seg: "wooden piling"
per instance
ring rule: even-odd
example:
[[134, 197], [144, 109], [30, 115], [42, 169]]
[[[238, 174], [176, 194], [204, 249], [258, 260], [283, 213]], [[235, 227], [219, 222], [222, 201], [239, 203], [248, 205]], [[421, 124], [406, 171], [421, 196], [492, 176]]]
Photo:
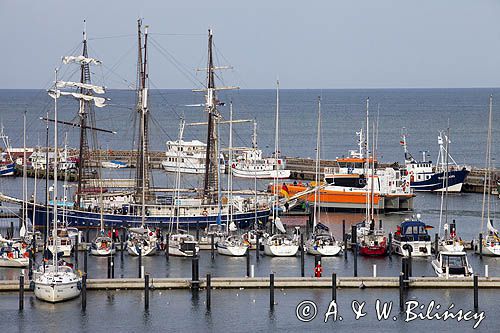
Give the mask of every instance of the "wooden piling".
[[111, 255], [111, 278], [114, 279], [115, 277], [115, 270], [114, 255]]
[[335, 301], [336, 303], [337, 297], [336, 291], [337, 287], [337, 278], [336, 273], [332, 273], [332, 301]]
[[214, 260], [215, 256], [215, 242], [214, 235], [212, 232], [211, 237], [211, 259]]
[[435, 233], [434, 244], [434, 253], [436, 258], [437, 258], [439, 250], [438, 246], [439, 244], [438, 235], [439, 234]]
[[142, 246], [137, 246], [138, 250], [138, 277], [141, 278], [142, 278]]
[[347, 260], [347, 238], [346, 229], [345, 220], [342, 220], [342, 234], [343, 238], [344, 252], [344, 259]]
[[392, 257], [392, 237], [393, 239], [392, 233], [389, 233], [388, 238], [389, 236], [388, 245], [388, 253], [389, 257]]
[[260, 235], [258, 231], [256, 234], [256, 261], [258, 262], [260, 258]]
[[108, 255], [107, 258], [107, 278], [110, 279], [111, 277], [111, 255]]
[[483, 245], [483, 234], [481, 233], [479, 233], [479, 251], [481, 261], [482, 259], [483, 250], [482, 252]]
[[251, 250], [247, 249], [246, 254], [246, 276], [249, 277], [251, 276], [250, 271], [250, 251]]
[[84, 273], [87, 274], [88, 272], [88, 251], [85, 245], [84, 254]]
[[74, 253], [74, 263], [75, 261], [74, 267], [77, 271], [78, 267], [78, 263], [79, 245], [79, 233], [78, 233], [75, 238], [75, 242]]
[[86, 309], [87, 297], [86, 293], [87, 289], [87, 275], [85, 272], [82, 277], [82, 282], [81, 297], [81, 301], [82, 311], [85, 311]]
[[146, 273], [144, 277], [144, 302], [145, 310], [147, 311], [149, 308], [149, 277], [150, 279], [149, 273]]
[[274, 273], [271, 273], [270, 276], [270, 286], [269, 284], [270, 292], [270, 309], [273, 310], [274, 308]]
[[24, 308], [24, 273], [22, 273], [19, 277], [19, 309], [21, 312]]
[[211, 308], [211, 273], [207, 273], [206, 278], [206, 307], [209, 312]]
[[199, 286], [199, 259], [196, 255], [192, 257], [192, 270], [191, 289], [194, 290], [198, 290]]
[[478, 275], [476, 274], [474, 274], [473, 279], [474, 298], [474, 310], [477, 314], [478, 308]]
[[169, 233], [167, 233], [166, 238], [165, 253], [166, 261], [169, 262], [169, 241], [170, 237]]
[[304, 244], [304, 239], [303, 234], [301, 234], [300, 243], [300, 253], [301, 271], [301, 277], [304, 277], [305, 275], [305, 260], [304, 255], [305, 257]]
[[399, 299], [400, 311], [403, 312], [404, 310], [404, 276], [402, 272], [401, 272], [399, 276]]

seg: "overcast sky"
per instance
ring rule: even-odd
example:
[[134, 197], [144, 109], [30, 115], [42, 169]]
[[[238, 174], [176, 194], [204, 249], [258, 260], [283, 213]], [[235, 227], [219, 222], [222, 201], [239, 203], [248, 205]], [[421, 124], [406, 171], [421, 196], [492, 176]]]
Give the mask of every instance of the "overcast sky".
[[99, 71], [107, 87], [124, 88], [134, 80], [136, 18], [143, 17], [151, 32], [151, 81], [154, 88], [192, 88], [204, 75], [194, 73], [194, 68], [203, 67], [206, 57], [206, 31], [213, 27], [220, 65], [232, 65], [236, 69], [229, 74], [228, 84], [237, 84], [244, 88], [271, 88], [278, 76], [283, 88], [482, 87], [500, 87], [500, 0], [303, 0], [186, 0], [182, 1], [92, 0], [46, 0], [40, 1], [0, 0], [0, 35], [2, 64], [0, 74], [0, 88], [47, 88], [52, 79], [52, 71], [63, 55], [80, 53], [82, 21], [86, 18], [91, 55], [100, 58], [105, 66]]

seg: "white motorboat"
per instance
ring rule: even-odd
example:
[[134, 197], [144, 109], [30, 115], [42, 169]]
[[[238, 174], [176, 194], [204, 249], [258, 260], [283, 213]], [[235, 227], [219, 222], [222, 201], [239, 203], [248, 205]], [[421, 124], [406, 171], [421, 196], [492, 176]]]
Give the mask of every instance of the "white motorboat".
[[255, 148], [250, 148], [252, 149], [243, 150], [241, 155], [237, 157], [236, 161], [231, 162], [232, 173], [237, 177], [246, 178], [270, 179], [275, 178], [282, 179], [290, 177], [291, 171], [286, 169], [285, 164], [285, 160], [281, 158], [277, 158], [273, 157], [265, 158], [262, 157], [262, 150]]
[[465, 252], [448, 252], [444, 251], [439, 253], [437, 258], [432, 261], [432, 266], [435, 272], [438, 277], [455, 278], [472, 277], [473, 271], [471, 266], [468, 261], [467, 256]]
[[264, 241], [264, 253], [269, 256], [276, 256], [280, 257], [289, 256], [295, 256], [299, 249], [299, 242], [294, 238], [286, 234], [279, 233], [281, 234], [276, 234], [269, 237]]
[[110, 237], [104, 236], [98, 236], [92, 243], [90, 249], [90, 254], [96, 256], [106, 256], [113, 255], [117, 252], [116, 251], [115, 245]]
[[36, 297], [41, 300], [53, 303], [64, 301], [78, 297], [80, 293], [81, 285], [81, 277], [73, 271], [72, 267], [59, 265], [57, 267], [53, 265], [45, 266], [45, 273], [37, 274], [34, 280], [34, 292]]
[[232, 235], [218, 242], [217, 243], [217, 252], [222, 255], [231, 256], [244, 256], [247, 252], [249, 247], [242, 239], [242, 238], [235, 235]]
[[198, 243], [193, 236], [179, 229], [176, 233], [170, 235], [169, 244], [169, 255], [186, 257], [191, 256], [196, 256], [199, 251], [199, 247]]
[[410, 256], [410, 251], [412, 257], [431, 256], [431, 239], [426, 228], [431, 227], [418, 220], [420, 214], [417, 214], [417, 220], [411, 221], [410, 220], [402, 222], [398, 227], [393, 239], [392, 244], [393, 251], [398, 254], [406, 257]]
[[126, 168], [128, 167], [127, 163], [121, 161], [115, 160], [111, 160], [109, 161], [105, 161], [101, 162], [102, 167], [107, 168], [117, 169]]
[[149, 230], [149, 228], [140, 227], [138, 228], [129, 228], [129, 236], [127, 242], [127, 250], [129, 255], [136, 256], [146, 256], [155, 255], [157, 250], [157, 239], [155, 233]]

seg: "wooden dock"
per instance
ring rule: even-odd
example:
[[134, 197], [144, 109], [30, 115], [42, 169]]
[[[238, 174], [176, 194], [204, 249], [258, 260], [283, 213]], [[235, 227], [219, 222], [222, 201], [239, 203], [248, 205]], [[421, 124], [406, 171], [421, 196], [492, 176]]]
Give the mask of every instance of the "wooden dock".
[[[452, 278], [448, 279], [435, 277], [410, 277], [408, 283], [409, 288], [432, 289], [442, 289], [473, 288], [473, 278]], [[337, 288], [399, 288], [399, 277], [337, 277]], [[219, 289], [246, 289], [269, 288], [270, 282], [270, 277], [256, 277], [252, 278], [242, 277], [211, 277], [211, 287]], [[304, 289], [319, 288], [332, 289], [332, 277], [274, 277], [274, 288], [287, 289]], [[144, 290], [144, 279], [138, 278], [121, 278], [117, 279], [87, 279], [87, 290]], [[191, 289], [193, 281], [187, 278], [156, 278], [150, 277], [150, 289]], [[482, 289], [500, 289], [500, 277], [479, 277], [478, 286]], [[0, 292], [13, 292], [19, 290], [19, 280], [0, 280]], [[206, 279], [201, 279], [197, 282], [200, 288], [206, 288]], [[25, 290], [30, 290], [30, 285], [28, 280], [25, 284]]]

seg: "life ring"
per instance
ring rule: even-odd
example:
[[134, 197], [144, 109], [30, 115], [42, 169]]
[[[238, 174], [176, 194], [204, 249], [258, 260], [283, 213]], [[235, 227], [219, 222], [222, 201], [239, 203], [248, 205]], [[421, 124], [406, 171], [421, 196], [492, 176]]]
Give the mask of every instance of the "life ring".
[[203, 210], [202, 215], [206, 217], [207, 215], [208, 217], [208, 213], [207, 210]]

